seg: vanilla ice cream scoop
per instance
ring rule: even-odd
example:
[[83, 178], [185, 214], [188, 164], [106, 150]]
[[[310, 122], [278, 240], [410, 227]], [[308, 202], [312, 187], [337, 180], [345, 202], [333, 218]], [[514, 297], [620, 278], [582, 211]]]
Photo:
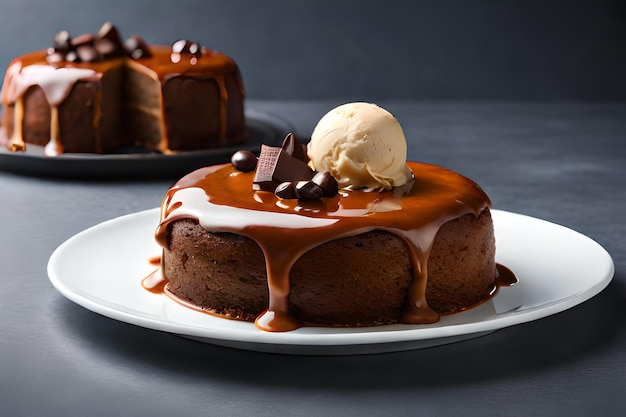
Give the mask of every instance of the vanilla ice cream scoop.
[[322, 117], [313, 131], [308, 147], [309, 164], [315, 170], [321, 172], [327, 171], [336, 179], [340, 187], [356, 189], [365, 187], [389, 189], [406, 184], [411, 178], [411, 173], [406, 164], [407, 145], [403, 130], [394, 116], [384, 109], [372, 103], [357, 102], [345, 104], [335, 108]]

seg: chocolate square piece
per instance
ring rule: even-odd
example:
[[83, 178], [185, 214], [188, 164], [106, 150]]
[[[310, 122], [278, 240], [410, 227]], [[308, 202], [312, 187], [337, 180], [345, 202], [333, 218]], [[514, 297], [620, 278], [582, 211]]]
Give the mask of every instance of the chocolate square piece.
[[262, 145], [257, 166], [253, 185], [253, 189], [273, 192], [280, 183], [290, 181], [310, 180], [314, 176], [315, 172], [304, 162], [288, 154], [281, 148]]

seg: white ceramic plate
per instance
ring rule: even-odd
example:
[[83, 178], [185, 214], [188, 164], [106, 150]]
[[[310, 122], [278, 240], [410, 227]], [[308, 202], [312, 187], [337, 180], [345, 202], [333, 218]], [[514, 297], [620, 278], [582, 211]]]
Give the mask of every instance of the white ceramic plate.
[[58, 247], [49, 260], [48, 271], [51, 282], [64, 296], [88, 309], [117, 320], [214, 344], [258, 351], [295, 354], [355, 354], [397, 351], [429, 347], [476, 337], [509, 326], [542, 318], [572, 307], [594, 296], [607, 286], [613, 276], [614, 264], [609, 254], [598, 244], [586, 236], [565, 227], [527, 216], [496, 210], [492, 211], [497, 243], [497, 261], [513, 270], [519, 279], [518, 285], [502, 288], [491, 301], [467, 312], [443, 317], [438, 323], [430, 325], [397, 325], [360, 328], [302, 328], [291, 332], [273, 333], [257, 330], [253, 324], [220, 318], [183, 307], [165, 296], [150, 293], [141, 287], [141, 280], [156, 268], [147, 261], [161, 252], [152, 236], [159, 218], [158, 208], [107, 221], [79, 233]]

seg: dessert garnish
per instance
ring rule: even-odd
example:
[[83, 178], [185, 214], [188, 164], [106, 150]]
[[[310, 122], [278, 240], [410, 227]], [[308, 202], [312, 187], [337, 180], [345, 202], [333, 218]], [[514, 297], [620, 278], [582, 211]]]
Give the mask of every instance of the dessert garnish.
[[329, 172], [339, 183], [340, 188], [359, 189], [383, 189], [388, 190], [411, 182], [412, 174], [406, 164], [407, 145], [403, 131], [399, 123], [391, 113], [375, 104], [358, 102], [341, 105], [335, 108], [322, 117], [313, 131], [308, 148], [309, 165], [316, 171]]
[[263, 144], [258, 158], [252, 153], [248, 151], [236, 151], [231, 158], [232, 165], [240, 171], [245, 172], [255, 171], [252, 190], [273, 192], [277, 197], [285, 199], [319, 200], [323, 197], [332, 197], [338, 193], [338, 183], [329, 172], [316, 172], [307, 164], [308, 158], [305, 145], [301, 143], [294, 133], [288, 133], [284, 139], [281, 147], [274, 147]]
[[137, 59], [148, 58], [152, 57], [152, 53], [150, 51], [147, 43], [141, 37], [137, 35], [133, 35], [126, 40], [124, 44], [128, 56], [133, 59]]
[[328, 172], [319, 172], [315, 174], [311, 181], [317, 185], [322, 189], [323, 195], [325, 197], [332, 197], [338, 193], [338, 184], [335, 178]]
[[100, 56], [98, 51], [94, 48], [94, 36], [91, 34], [84, 34], [71, 40], [71, 45], [78, 56], [80, 62], [94, 62], [103, 60], [103, 57]]
[[171, 61], [174, 63], [180, 62], [183, 56], [188, 56], [190, 60], [190, 63], [195, 64], [198, 58], [202, 57], [202, 48], [199, 43], [187, 40], [181, 39], [182, 40], [175, 41], [172, 45]]
[[116, 27], [110, 22], [106, 22], [101, 28], [94, 42], [94, 48], [100, 55], [103, 60], [113, 59], [114, 58], [124, 56], [126, 53], [122, 39]]
[[255, 170], [257, 164], [258, 158], [251, 151], [245, 150], [239, 150], [232, 155], [231, 160], [232, 165], [238, 170], [242, 172], [250, 172]]
[[298, 159], [298, 152], [293, 153], [298, 147], [292, 143], [296, 141], [300, 144], [294, 134], [288, 134], [283, 142], [283, 147], [274, 147], [263, 144], [260, 152], [253, 183], [253, 189], [273, 192], [280, 183], [309, 180], [316, 174], [302, 159]]
[[59, 31], [55, 36], [53, 42], [53, 47], [48, 48], [46, 60], [51, 64], [63, 62], [99, 62], [121, 57], [126, 55], [135, 59], [151, 57], [151, 54], [147, 45], [140, 37], [136, 36], [131, 37], [124, 43], [121, 38], [118, 29], [110, 22], [106, 22], [101, 28], [95, 37], [93, 34], [87, 33], [72, 38], [67, 30]]
[[301, 143], [293, 132], [289, 132], [285, 137], [282, 144], [281, 149], [289, 155], [308, 164], [309, 160], [306, 145]]

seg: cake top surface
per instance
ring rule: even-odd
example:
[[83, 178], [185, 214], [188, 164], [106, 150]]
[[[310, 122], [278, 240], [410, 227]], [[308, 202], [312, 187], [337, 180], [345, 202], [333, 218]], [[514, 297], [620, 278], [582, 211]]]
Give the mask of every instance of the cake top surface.
[[[367, 191], [342, 189], [333, 197], [316, 200], [283, 199], [268, 191], [252, 191], [254, 172], [240, 172], [230, 164], [225, 164], [202, 168], [182, 178], [169, 190], [164, 202], [165, 220], [181, 211], [200, 218], [210, 207], [217, 212], [225, 208], [256, 212], [245, 223], [257, 223], [261, 226], [282, 228], [293, 227], [302, 227], [302, 221], [322, 226], [326, 222], [347, 222], [364, 227], [386, 227], [406, 230], [417, 229], [442, 217], [455, 218], [468, 213], [478, 214], [486, 207], [490, 206], [489, 198], [477, 184], [468, 178], [439, 166], [409, 161], [407, 167], [413, 175], [412, 182], [392, 190]], [[220, 229], [224, 231], [241, 227], [229, 219], [214, 217], [206, 220], [213, 230]], [[268, 218], [257, 212], [273, 213]], [[319, 224], [312, 219], [323, 220]]]
[[166, 81], [169, 77], [181, 75], [213, 77], [217, 77], [239, 71], [234, 60], [225, 54], [202, 46], [195, 42], [184, 40], [176, 40], [171, 46], [163, 45], [150, 45], [137, 36], [133, 36], [124, 41], [115, 27], [107, 21], [96, 35], [85, 34], [72, 38], [67, 31], [60, 31], [54, 38], [53, 45], [47, 49], [28, 53], [14, 59], [10, 64], [0, 94], [0, 99], [5, 106], [13, 103], [28, 87], [36, 85], [42, 86], [51, 104], [58, 104], [64, 95], [59, 92], [67, 92], [77, 80], [96, 80], [109, 70], [127, 65], [155, 79]]
[[120, 56], [104, 60], [84, 62], [84, 61], [77, 62], [63, 61], [51, 63], [46, 59], [49, 55], [49, 50], [40, 50], [27, 53], [12, 60], [10, 66], [14, 65], [23, 68], [34, 65], [46, 66], [52, 68], [68, 68], [89, 69], [99, 73], [104, 72], [111, 68], [116, 67], [126, 60], [151, 68], [159, 74], [186, 73], [204, 73], [212, 68], [216, 73], [226, 72], [226, 70], [234, 68], [236, 64], [232, 58], [225, 54], [205, 47], [201, 47], [202, 55], [194, 60], [191, 55], [180, 54], [180, 58], [172, 51], [172, 47], [167, 45], [152, 45], [148, 46], [153, 55], [137, 59]]

